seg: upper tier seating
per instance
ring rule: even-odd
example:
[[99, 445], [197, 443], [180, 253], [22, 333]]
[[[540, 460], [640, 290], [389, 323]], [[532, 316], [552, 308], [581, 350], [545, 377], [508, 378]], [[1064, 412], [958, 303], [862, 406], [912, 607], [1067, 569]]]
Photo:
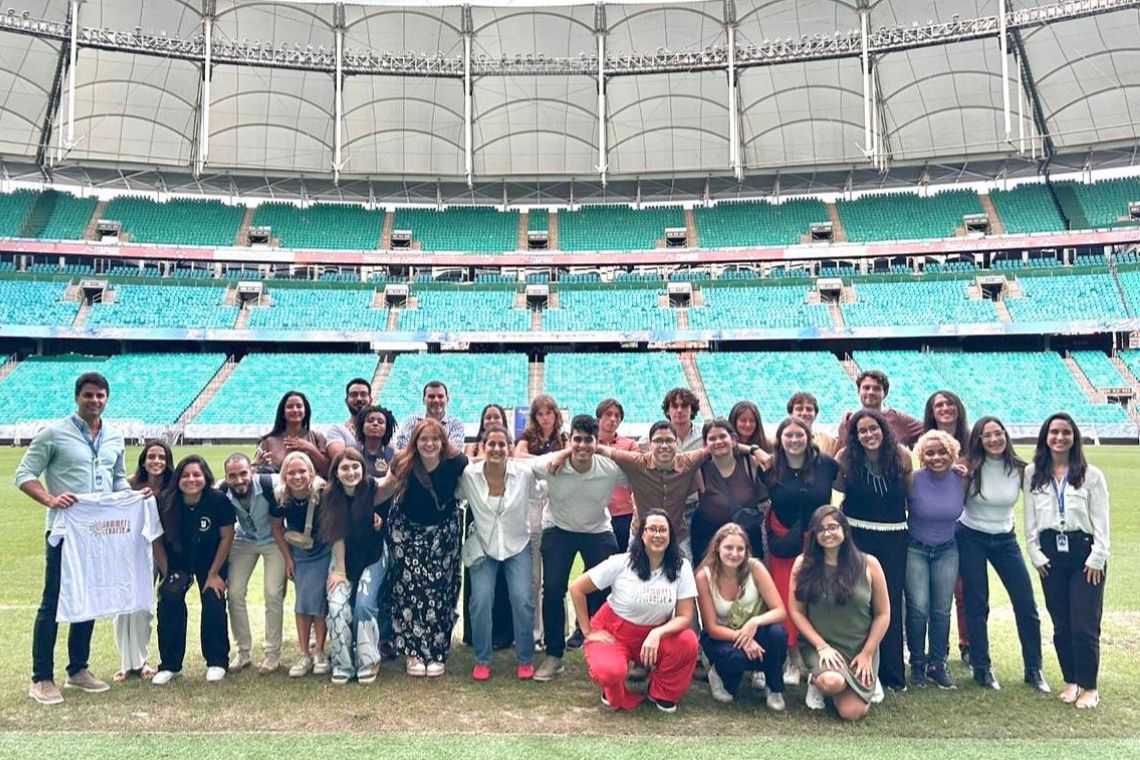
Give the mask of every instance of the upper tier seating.
[[779, 246], [800, 244], [803, 237], [809, 234], [811, 224], [828, 222], [829, 218], [825, 203], [814, 199], [795, 199], [776, 204], [765, 202], [722, 202], [710, 208], [698, 207], [694, 209], [700, 245], [705, 248], [721, 248], [752, 245]]
[[418, 353], [397, 355], [379, 402], [391, 408], [400, 423], [410, 414], [423, 411], [423, 387], [430, 381], [439, 380], [449, 388], [448, 414], [477, 427], [483, 407], [490, 403], [501, 404], [511, 416], [514, 407], [527, 405], [528, 362], [526, 354], [483, 354], [449, 353], [435, 354]]
[[1126, 318], [1127, 313], [1111, 274], [1086, 274], [1088, 275], [1019, 277], [1018, 281], [1026, 297], [1019, 299], [1009, 299], [1005, 301], [1014, 322], [1045, 322], [1091, 320], [1112, 320]]
[[655, 207], [636, 210], [628, 206], [610, 205], [606, 206], [586, 206], [577, 211], [559, 211], [558, 216], [559, 248], [564, 251], [645, 250], [655, 249], [658, 241], [663, 239], [666, 228], [685, 228], [684, 212], [681, 207]]
[[233, 246], [245, 213], [245, 207], [224, 205], [221, 201], [201, 199], [174, 199], [161, 203], [146, 198], [120, 197], [109, 202], [103, 214], [103, 218], [121, 222], [123, 231], [129, 236], [130, 242], [212, 246]]
[[1088, 184], [1078, 182], [1064, 183], [1075, 197], [1090, 227], [1103, 227], [1115, 225], [1128, 218], [1128, 206], [1130, 202], [1140, 202], [1140, 178], [1129, 177], [1101, 180]]
[[[140, 422], [148, 424], [172, 424], [186, 410], [223, 364], [226, 357], [220, 353], [160, 353], [156, 354], [129, 354], [107, 358], [72, 355], [56, 357], [31, 357], [21, 363], [0, 385], [0, 424], [56, 419], [75, 412], [73, 382], [83, 372], [98, 371], [108, 379], [111, 391], [106, 417], [113, 422]], [[133, 462], [128, 462], [128, 470], [133, 469]]]
[[[1131, 421], [1121, 407], [1108, 404], [1094, 404], [1087, 399], [1059, 355], [1051, 352], [1037, 353], [1020, 352], [963, 353], [899, 351], [855, 351], [852, 356], [862, 369], [883, 369], [891, 380], [891, 389], [885, 404], [921, 419], [926, 398], [939, 388], [951, 389], [962, 398], [971, 421], [983, 415], [995, 415], [1005, 423], [1036, 426], [1055, 411], [1067, 411], [1080, 424], [1127, 424]], [[1016, 383], [1016, 392], [1011, 392], [1010, 383]]]
[[857, 302], [841, 304], [846, 325], [854, 327], [904, 325], [932, 325], [994, 322], [999, 319], [991, 301], [982, 299], [970, 299], [967, 288], [970, 283], [964, 280], [936, 280], [881, 283], [860, 283], [855, 286]]
[[669, 309], [658, 307], [658, 292], [653, 290], [624, 288], [608, 290], [583, 290], [561, 289], [558, 293], [559, 308], [547, 308], [543, 313], [542, 323], [544, 331], [559, 332], [582, 331], [640, 331], [662, 329], [674, 330], [677, 326], [675, 314]]
[[688, 387], [683, 368], [677, 355], [666, 353], [553, 353], [546, 356], [544, 389], [546, 393], [553, 396], [561, 407], [567, 408], [572, 416], [578, 414], [594, 414], [598, 403], [608, 397], [619, 398], [625, 409], [624, 423], [629, 424], [649, 424], [664, 418], [661, 403], [666, 393], [674, 387]]
[[310, 330], [385, 331], [389, 317], [389, 310], [385, 308], [372, 308], [375, 290], [369, 289], [354, 289], [271, 287], [266, 291], [270, 297], [270, 305], [251, 308], [248, 326], [251, 329]]
[[854, 201], [838, 201], [837, 206], [848, 241], [861, 241], [908, 240], [953, 237], [962, 226], [964, 215], [985, 213], [978, 196], [974, 191], [942, 191], [925, 198], [911, 193], [894, 193], [864, 196]]
[[285, 248], [371, 250], [379, 248], [385, 217], [384, 211], [366, 209], [362, 206], [339, 204], [317, 204], [305, 209], [286, 203], [266, 203], [258, 207], [251, 222], [251, 226], [271, 226], [272, 236], [278, 240], [280, 246]]
[[63, 301], [68, 286], [65, 282], [0, 281], [0, 324], [9, 325], [37, 325], [70, 326], [74, 321], [79, 308], [78, 302]]
[[1131, 270], [1129, 271], [1117, 271], [1117, 278], [1125, 297], [1128, 310], [1131, 316], [1135, 316], [1140, 315], [1140, 270]]
[[809, 391], [816, 397], [819, 407], [818, 424], [837, 425], [845, 412], [858, 406], [854, 385], [834, 355], [823, 351], [775, 351], [771, 352], [725, 352], [697, 354], [697, 363], [714, 413], [720, 417], [727, 417], [735, 403], [742, 400], [754, 401], [760, 410], [767, 436], [771, 437], [779, 423], [786, 415], [786, 403], [793, 394], [800, 391]]
[[1128, 383], [1106, 354], [1100, 351], [1091, 350], [1073, 351], [1071, 356], [1092, 385], [1098, 389], [1113, 389], [1127, 387]]
[[1047, 188], [1039, 184], [1025, 184], [1007, 191], [997, 190], [988, 193], [1001, 220], [1006, 234], [1024, 234], [1038, 232], [1064, 231], [1066, 227]]
[[257, 425], [267, 434], [272, 428], [277, 406], [286, 391], [297, 390], [305, 394], [312, 408], [312, 427], [321, 432], [330, 425], [344, 421], [348, 417], [344, 402], [344, 383], [355, 377], [373, 378], [378, 360], [374, 354], [323, 354], [268, 353], [245, 356], [205, 409], [193, 420], [197, 424]]
[[110, 303], [93, 303], [84, 324], [86, 328], [120, 327], [228, 329], [233, 327], [238, 315], [238, 307], [222, 305], [226, 289], [219, 287], [203, 287], [168, 285], [119, 285], [114, 288], [114, 301]]
[[550, 215], [547, 209], [532, 208], [528, 212], [528, 223], [527, 227], [529, 232], [548, 232], [550, 227], [549, 220]]
[[394, 230], [412, 230], [413, 240], [420, 242], [422, 250], [479, 253], [498, 253], [517, 250], [519, 215], [516, 211], [503, 212], [493, 208], [482, 207], [476, 208], [453, 207], [443, 211], [400, 208], [395, 211]]
[[515, 292], [511, 290], [478, 290], [466, 291], [417, 289], [415, 293], [418, 303], [416, 309], [401, 309], [398, 330], [407, 332], [426, 331], [460, 332], [466, 331], [511, 332], [525, 332], [530, 329], [531, 317], [530, 310], [515, 308]]
[[808, 288], [800, 285], [767, 285], [769, 286], [707, 287], [702, 289], [705, 306], [690, 308], [688, 314], [689, 324], [692, 329], [748, 329], [813, 327], [826, 328], [833, 325], [827, 305], [807, 303]]
[[79, 198], [68, 193], [46, 191], [33, 209], [25, 226], [24, 234], [47, 240], [82, 240], [98, 203], [97, 197]]
[[37, 197], [34, 192], [26, 190], [19, 190], [13, 193], [0, 194], [0, 237], [16, 237], [20, 236], [24, 223]]

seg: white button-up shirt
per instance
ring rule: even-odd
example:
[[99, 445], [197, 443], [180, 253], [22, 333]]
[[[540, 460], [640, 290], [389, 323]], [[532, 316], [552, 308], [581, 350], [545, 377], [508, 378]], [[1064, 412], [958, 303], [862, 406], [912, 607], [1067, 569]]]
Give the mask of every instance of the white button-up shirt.
[[529, 500], [538, 496], [535, 477], [529, 465], [507, 459], [504, 494], [500, 496], [492, 496], [484, 472], [485, 460], [470, 465], [463, 471], [456, 496], [468, 502], [476, 532], [486, 554], [493, 559], [501, 561], [517, 555], [528, 546], [530, 534], [527, 516]]

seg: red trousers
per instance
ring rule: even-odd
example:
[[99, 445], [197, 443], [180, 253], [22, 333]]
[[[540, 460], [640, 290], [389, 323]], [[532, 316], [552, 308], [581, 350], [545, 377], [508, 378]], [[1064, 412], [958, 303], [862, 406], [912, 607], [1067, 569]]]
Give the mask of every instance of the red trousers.
[[[633, 709], [645, 699], [639, 694], [629, 692], [626, 687], [629, 661], [640, 662], [642, 645], [646, 637], [655, 626], [636, 625], [621, 618], [605, 603], [591, 619], [592, 630], [609, 632], [615, 639], [614, 644], [587, 640], [583, 649], [590, 678], [602, 689], [613, 710]], [[695, 667], [699, 647], [697, 635], [690, 627], [679, 633], [663, 637], [660, 642], [656, 667], [651, 670], [648, 679], [648, 694], [656, 699], [678, 702], [689, 688]]]
[[[769, 552], [765, 558], [767, 566], [786, 610], [790, 610], [791, 604], [789, 597], [790, 578], [796, 557], [786, 558], [776, 557]], [[786, 536], [790, 530], [780, 522], [774, 512], [770, 510], [768, 514], [768, 527], [769, 531], [779, 537]], [[797, 646], [797, 640], [798, 632], [792, 623], [790, 614], [782, 624], [787, 632], [787, 640], [789, 648]]]

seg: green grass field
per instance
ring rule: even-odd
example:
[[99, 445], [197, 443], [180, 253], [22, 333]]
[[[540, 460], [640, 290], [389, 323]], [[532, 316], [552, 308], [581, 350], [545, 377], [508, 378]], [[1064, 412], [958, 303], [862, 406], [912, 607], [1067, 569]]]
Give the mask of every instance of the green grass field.
[[[1135, 549], [1140, 523], [1132, 503], [1140, 488], [1140, 449], [1115, 447], [1089, 450], [1091, 460], [1106, 471], [1113, 497], [1112, 531], [1113, 557], [1109, 567], [1102, 647], [1101, 709], [1082, 713], [1022, 686], [1020, 658], [1011, 612], [999, 582], [991, 579], [991, 632], [995, 669], [1004, 690], [991, 694], [972, 685], [967, 668], [955, 660], [951, 670], [961, 687], [949, 693], [930, 688], [890, 696], [859, 724], [846, 726], [832, 716], [809, 712], [802, 704], [803, 687], [788, 691], [789, 711], [777, 716], [749, 697], [727, 706], [714, 703], [705, 684], [695, 682], [677, 714], [668, 717], [648, 707], [626, 714], [610, 714], [587, 677], [580, 653], [569, 653], [566, 676], [549, 684], [515, 682], [511, 652], [496, 653], [494, 679], [483, 685], [470, 681], [471, 650], [456, 646], [445, 677], [436, 681], [406, 678], [399, 663], [386, 663], [376, 685], [335, 687], [324, 678], [288, 679], [283, 672], [265, 678], [250, 671], [207, 686], [192, 621], [185, 676], [164, 689], [134, 681], [97, 696], [66, 691], [64, 705], [43, 708], [27, 698], [32, 623], [43, 583], [43, 509], [17, 491], [10, 480], [22, 450], [0, 450], [0, 498], [11, 521], [6, 549], [0, 557], [0, 634], [7, 656], [0, 665], [0, 757], [49, 757], [80, 753], [89, 758], [136, 756], [276, 757], [286, 753], [315, 757], [363, 754], [399, 757], [492, 757], [511, 756], [656, 758], [671, 752], [683, 757], [746, 755], [767, 750], [782, 756], [810, 758], [852, 754], [886, 759], [936, 753], [978, 757], [1068, 758], [1092, 750], [1127, 757], [1140, 752], [1138, 736], [1140, 670], [1132, 654], [1140, 647], [1140, 562]], [[96, 625], [91, 670], [106, 679], [119, 667], [110, 623]], [[1044, 627], [1046, 676], [1056, 688], [1062, 682], [1051, 645], [1051, 628], [1037, 589]], [[250, 585], [256, 657], [261, 635], [259, 578]], [[295, 645], [289, 599], [286, 616], [286, 661]], [[196, 449], [218, 466], [230, 449]], [[64, 633], [57, 646], [56, 670], [62, 676], [66, 655]], [[152, 639], [152, 662], [157, 660], [157, 641]]]

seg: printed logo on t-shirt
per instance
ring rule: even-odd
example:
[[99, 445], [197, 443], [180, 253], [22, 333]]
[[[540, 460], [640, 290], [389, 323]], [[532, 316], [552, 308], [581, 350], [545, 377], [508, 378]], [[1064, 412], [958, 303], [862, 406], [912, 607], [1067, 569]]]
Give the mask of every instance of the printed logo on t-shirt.
[[120, 535], [130, 533], [132, 529], [130, 520], [120, 519], [113, 520], [97, 520], [89, 523], [88, 529], [92, 536], [101, 537], [101, 536]]
[[673, 586], [645, 586], [641, 595], [641, 602], [647, 605], [671, 605], [675, 604], [675, 596]]
[[199, 521], [199, 532], [208, 532], [212, 526], [212, 522], [209, 516], [205, 515], [201, 515]]

